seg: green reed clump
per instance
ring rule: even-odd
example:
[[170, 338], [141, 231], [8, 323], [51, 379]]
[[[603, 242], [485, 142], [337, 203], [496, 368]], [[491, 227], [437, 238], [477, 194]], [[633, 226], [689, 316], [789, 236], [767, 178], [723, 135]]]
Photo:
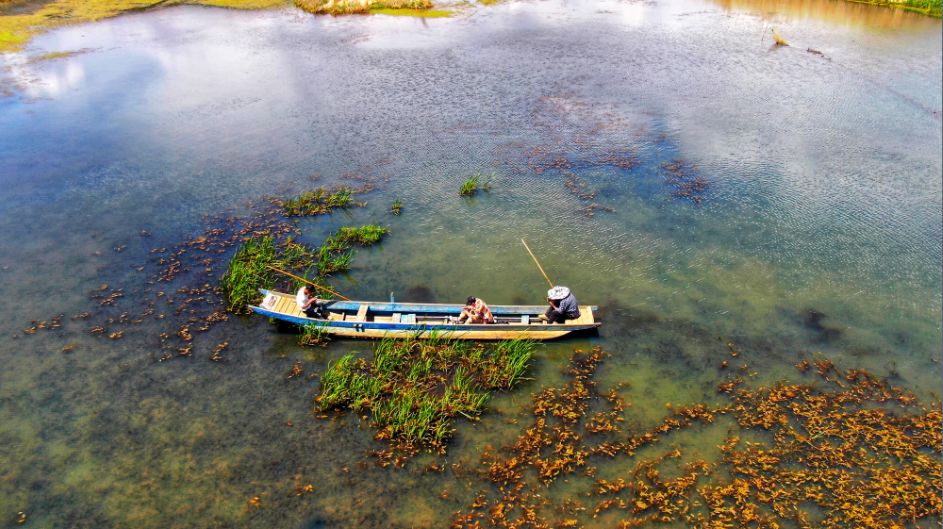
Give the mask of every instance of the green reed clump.
[[272, 267], [283, 269], [305, 269], [314, 261], [314, 256], [309, 248], [290, 239], [278, 245], [272, 236], [266, 235], [259, 237], [253, 237], [246, 240], [231, 259], [227, 270], [220, 280], [220, 287], [226, 300], [228, 310], [235, 312], [244, 312], [248, 305], [257, 301], [259, 297], [259, 289], [269, 289], [274, 285], [276, 277]]
[[299, 336], [299, 345], [310, 346], [319, 346], [324, 347], [330, 342], [329, 335], [323, 323], [319, 322], [315, 323], [312, 323], [302, 326], [301, 332]]
[[378, 225], [370, 225], [356, 227], [341, 227], [335, 236], [338, 240], [353, 244], [357, 244], [363, 246], [367, 246], [375, 244], [381, 240], [383, 236], [389, 233], [389, 229]]
[[481, 173], [477, 173], [470, 177], [463, 182], [459, 190], [459, 196], [472, 196], [480, 190], [489, 191], [491, 187], [491, 181], [494, 175], [490, 175], [486, 178], [482, 177]]
[[499, 360], [493, 364], [496, 368], [488, 372], [489, 384], [493, 387], [510, 389], [521, 380], [529, 365], [536, 343], [531, 340], [511, 340], [500, 342], [495, 349], [494, 354]]
[[377, 439], [390, 441], [392, 447], [413, 451], [426, 448], [445, 452], [445, 443], [454, 430], [450, 424], [459, 415], [472, 419], [481, 413], [493, 390], [510, 389], [520, 382], [536, 347], [536, 342], [525, 340], [508, 341], [488, 346], [438, 338], [422, 340], [415, 337], [404, 340], [385, 339], [376, 344], [372, 362], [348, 355], [330, 365], [321, 380], [321, 392], [315, 400], [320, 411], [349, 408], [359, 412], [366, 409], [371, 410], [372, 424], [378, 430]]
[[479, 177], [476, 175], [465, 180], [462, 184], [459, 191], [459, 196], [470, 196], [474, 194], [478, 191], [479, 185]]
[[318, 272], [322, 276], [349, 270], [354, 254], [350, 249], [352, 245], [369, 246], [378, 243], [389, 231], [388, 229], [377, 225], [366, 225], [358, 227], [342, 227], [336, 232], [329, 236], [317, 252]]
[[336, 15], [362, 13], [368, 13], [372, 10], [387, 9], [412, 9], [423, 10], [432, 8], [432, 0], [295, 0], [295, 5], [304, 10], [312, 13]]
[[346, 188], [340, 188], [330, 193], [324, 186], [314, 190], [305, 192], [298, 196], [287, 199], [282, 203], [283, 213], [287, 216], [306, 216], [327, 214], [336, 208], [346, 208], [352, 205], [353, 190]]
[[403, 206], [402, 202], [398, 199], [396, 199], [392, 202], [391, 207], [391, 213], [394, 215], [399, 215], [401, 212]]

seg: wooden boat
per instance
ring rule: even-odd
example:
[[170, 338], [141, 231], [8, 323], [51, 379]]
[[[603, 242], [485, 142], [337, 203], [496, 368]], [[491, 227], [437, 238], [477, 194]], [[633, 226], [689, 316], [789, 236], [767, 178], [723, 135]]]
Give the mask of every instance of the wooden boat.
[[501, 305], [489, 306], [497, 324], [465, 324], [451, 323], [448, 318], [459, 316], [464, 306], [459, 304], [438, 304], [354, 301], [333, 301], [328, 304], [329, 317], [325, 319], [307, 317], [298, 307], [295, 295], [262, 289], [263, 298], [259, 306], [250, 306], [255, 313], [300, 325], [318, 324], [330, 335], [364, 338], [399, 338], [436, 336], [451, 339], [486, 340], [524, 339], [545, 340], [561, 337], [575, 331], [582, 331], [598, 327], [601, 323], [594, 320], [595, 306], [580, 306], [581, 317], [562, 324], [549, 324], [537, 318], [546, 311], [546, 306], [516, 305]]

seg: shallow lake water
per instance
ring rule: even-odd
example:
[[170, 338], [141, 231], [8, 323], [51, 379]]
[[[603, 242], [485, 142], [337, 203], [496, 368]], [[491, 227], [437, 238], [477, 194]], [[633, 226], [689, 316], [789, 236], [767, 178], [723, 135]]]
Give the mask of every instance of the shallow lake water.
[[[598, 345], [611, 354], [596, 374], [602, 388], [624, 383], [632, 424], [653, 424], [673, 405], [715, 400], [720, 365], [734, 345], [751, 385], [794, 379], [799, 359], [826, 357], [845, 368], [864, 368], [934, 403], [939, 400], [943, 247], [940, 20], [842, 2], [686, 1], [511, 1], [488, 7], [465, 7], [453, 18], [313, 17], [294, 9], [257, 12], [178, 6], [57, 30], [0, 60], [0, 361], [0, 520], [6, 526], [22, 511], [34, 527], [442, 527], [486, 485], [460, 472], [428, 473], [431, 463], [474, 467], [484, 446], [508, 444], [516, 436], [534, 391], [559, 384], [572, 350]], [[376, 222], [392, 228], [382, 246], [357, 252], [352, 271], [333, 285], [350, 298], [455, 301], [474, 293], [492, 303], [540, 303], [547, 285], [519, 242], [525, 237], [554, 281], [572, 287], [581, 302], [600, 306], [600, 333], [542, 345], [524, 386], [494, 398], [479, 422], [460, 421], [446, 457], [424, 455], [401, 469], [379, 468], [367, 452], [381, 448], [367, 422], [349, 414], [325, 421], [311, 416], [317, 378], [285, 378], [295, 361], [312, 375], [349, 350], [369, 356], [370, 342], [336, 341], [325, 348], [304, 348], [261, 318], [235, 316], [196, 337], [193, 356], [158, 362], [164, 322], [148, 319], [114, 340], [88, 334], [90, 323], [70, 316], [103, 308], [89, 296], [102, 284], [125, 289], [120, 310], [140, 311], [145, 277], [154, 266], [153, 249], [199, 236], [213, 217], [242, 213], [263, 197], [368, 182], [375, 189], [358, 197], [368, 205], [300, 222], [304, 239], [315, 244], [340, 225]], [[678, 438], [687, 451], [711, 458], [723, 437], [708, 433]], [[460, 182], [477, 172], [490, 178], [491, 189], [472, 198], [458, 197]], [[62, 329], [24, 334], [23, 328], [64, 313]], [[208, 361], [216, 343], [229, 342], [221, 363]], [[31, 60], [54, 50], [80, 53], [43, 61]], [[774, 47], [771, 26], [792, 45]], [[405, 205], [399, 217], [388, 212], [394, 198]]]

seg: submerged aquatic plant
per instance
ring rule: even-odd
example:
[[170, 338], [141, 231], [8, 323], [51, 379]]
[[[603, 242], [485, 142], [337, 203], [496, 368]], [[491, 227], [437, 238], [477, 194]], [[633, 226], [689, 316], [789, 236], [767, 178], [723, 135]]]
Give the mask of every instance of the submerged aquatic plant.
[[493, 346], [448, 340], [434, 337], [424, 340], [413, 338], [405, 340], [383, 339], [376, 345], [372, 363], [348, 354], [330, 365], [321, 378], [321, 392], [315, 400], [319, 410], [340, 409], [371, 410], [373, 426], [378, 429], [377, 439], [390, 441], [391, 448], [411, 453], [423, 447], [445, 452], [445, 443], [453, 431], [451, 423], [456, 416], [475, 418], [482, 411], [490, 396], [491, 391], [511, 388], [521, 381], [536, 346], [536, 342], [525, 340], [505, 341]]

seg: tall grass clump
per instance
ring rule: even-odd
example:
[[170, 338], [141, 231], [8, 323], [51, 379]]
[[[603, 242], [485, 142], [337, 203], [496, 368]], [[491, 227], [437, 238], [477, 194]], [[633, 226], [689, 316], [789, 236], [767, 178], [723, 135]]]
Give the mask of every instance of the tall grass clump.
[[422, 448], [444, 452], [446, 442], [453, 432], [452, 422], [458, 415], [474, 420], [482, 412], [493, 391], [510, 389], [522, 381], [536, 346], [536, 342], [524, 340], [505, 341], [492, 346], [435, 338], [423, 340], [414, 337], [406, 340], [385, 339], [376, 344], [372, 362], [357, 360], [349, 355], [330, 365], [321, 380], [321, 391], [315, 401], [320, 411], [352, 409], [358, 412], [369, 409], [377, 439], [390, 442], [390, 451], [401, 450], [411, 454]]
[[229, 310], [233, 312], [245, 312], [250, 304], [258, 301], [261, 289], [272, 289], [278, 276], [271, 268], [286, 270], [306, 270], [315, 262], [316, 257], [310, 248], [291, 239], [278, 244], [270, 234], [259, 237], [252, 237], [245, 240], [231, 259], [227, 270], [220, 280], [220, 286]]
[[312, 346], [318, 346], [325, 347], [329, 342], [329, 335], [323, 323], [319, 322], [315, 323], [310, 323], [302, 326], [300, 335], [299, 336], [299, 345]]
[[396, 199], [392, 202], [390, 210], [392, 214], [398, 216], [401, 212], [403, 205], [401, 201], [402, 200]]
[[353, 191], [348, 188], [340, 188], [330, 193], [324, 186], [314, 190], [305, 192], [300, 195], [288, 199], [282, 202], [283, 213], [287, 216], [306, 216], [327, 214], [336, 208], [349, 208], [353, 203], [352, 199]]
[[389, 231], [388, 229], [377, 225], [366, 225], [358, 227], [342, 227], [336, 232], [329, 236], [318, 251], [318, 270], [320, 275], [324, 276], [339, 272], [344, 272], [348, 270], [355, 254], [350, 249], [352, 245], [369, 246], [378, 243]]
[[534, 340], [516, 339], [499, 342], [493, 352], [497, 361], [493, 364], [496, 368], [489, 372], [489, 383], [494, 387], [509, 389], [518, 383], [522, 378], [528, 367], [536, 345]]
[[477, 173], [465, 180], [460, 187], [459, 192], [459, 196], [473, 196], [480, 190], [489, 191], [491, 187], [491, 182], [493, 175], [484, 178], [481, 173]]
[[335, 236], [339, 241], [364, 246], [368, 246], [378, 243], [385, 235], [389, 233], [389, 229], [378, 225], [371, 225], [356, 227], [341, 227]]

